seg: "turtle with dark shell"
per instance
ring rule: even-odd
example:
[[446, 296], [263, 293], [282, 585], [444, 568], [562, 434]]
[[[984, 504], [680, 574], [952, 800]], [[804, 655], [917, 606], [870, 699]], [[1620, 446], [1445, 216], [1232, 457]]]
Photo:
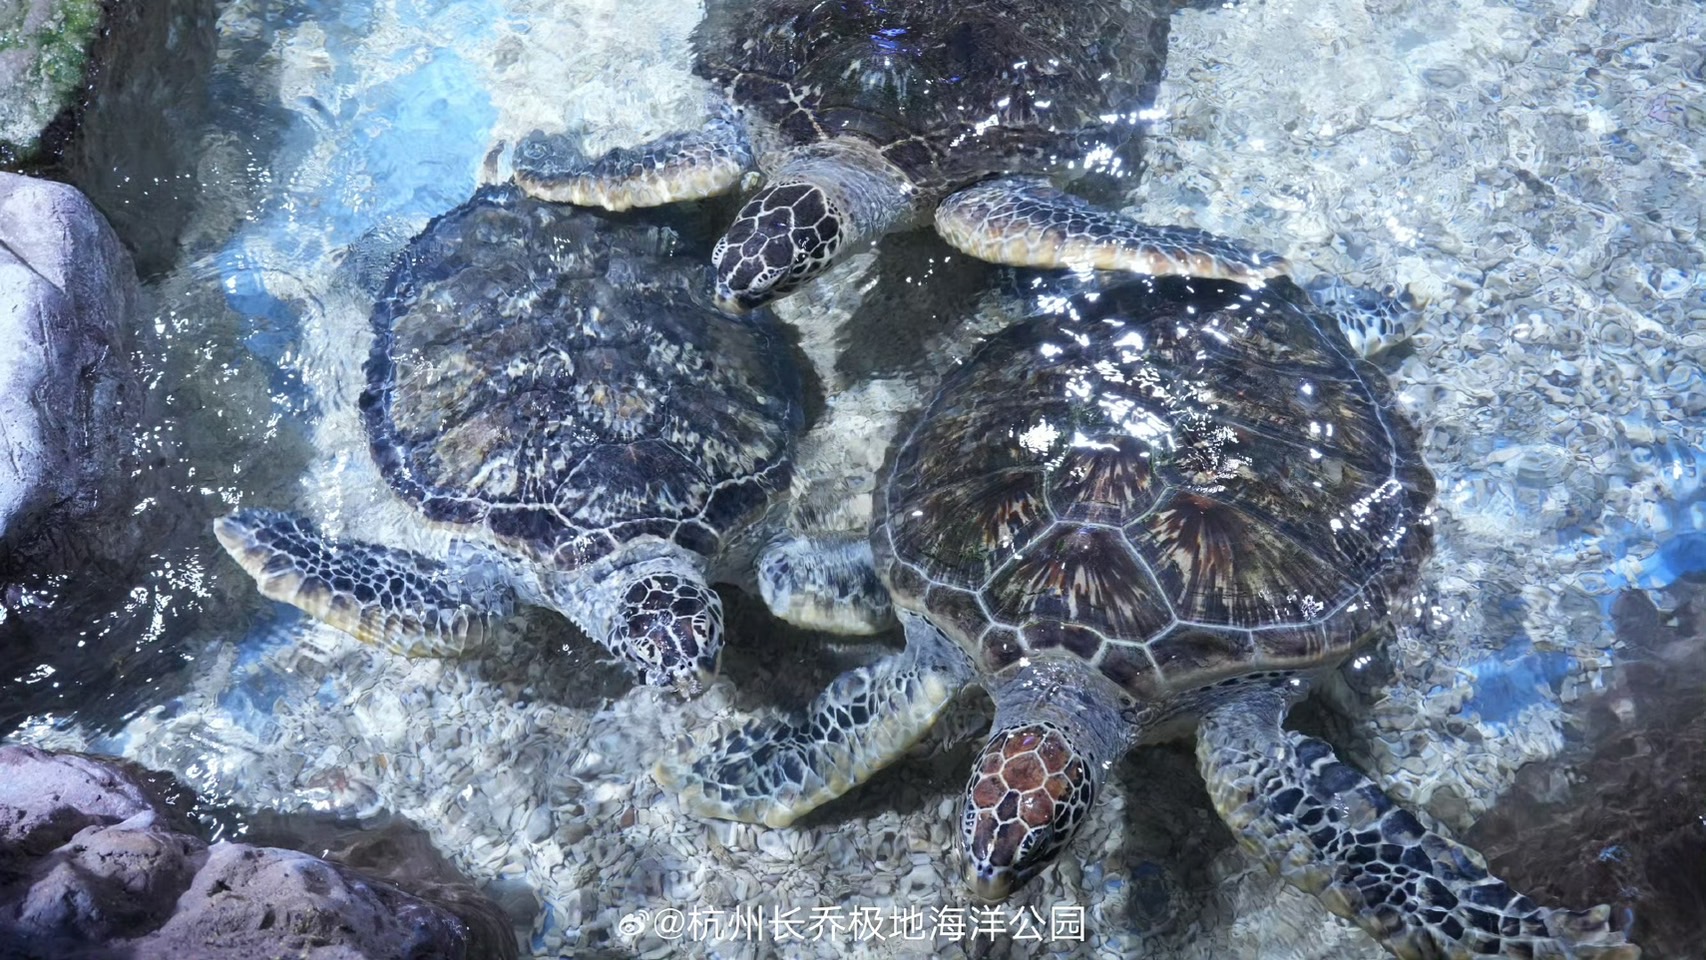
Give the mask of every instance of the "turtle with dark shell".
[[852, 788], [916, 743], [960, 689], [978, 684], [994, 699], [993, 730], [964, 790], [961, 842], [969, 884], [984, 899], [1002, 900], [1053, 861], [1084, 821], [1112, 765], [1134, 745], [1195, 733], [1199, 767], [1219, 813], [1245, 848], [1402, 957], [1637, 958], [1605, 906], [1582, 912], [1540, 907], [1488, 873], [1479, 855], [1426, 827], [1320, 741], [1282, 728], [1283, 717], [1317, 680], [1372, 641], [1390, 619], [1416, 612], [1418, 569], [1430, 551], [1433, 479], [1381, 373], [1353, 350], [1334, 322], [1286, 279], [1256, 291], [1235, 283], [1174, 278], [1133, 278], [1037, 298], [1033, 315], [989, 340], [945, 379], [919, 419], [891, 450], [879, 490], [873, 555], [906, 630], [906, 650], [841, 676], [800, 717], [766, 717], [723, 735], [706, 751], [664, 760], [655, 773], [696, 814], [781, 826]]
[[795, 438], [802, 425], [802, 388], [785, 331], [766, 310], [733, 317], [704, 300], [702, 263], [671, 227], [531, 199], [509, 186], [485, 189], [429, 225], [405, 250], [372, 314], [373, 340], [360, 407], [373, 458], [388, 485], [428, 524], [449, 529], [456, 538], [446, 558], [323, 536], [303, 517], [262, 509], [244, 509], [215, 521], [216, 537], [267, 594], [361, 639], [410, 655], [455, 655], [474, 650], [524, 604], [556, 609], [614, 652], [647, 682], [695, 690], [716, 667], [723, 639], [721, 602], [709, 582], [761, 583], [777, 613], [804, 625], [867, 633], [892, 620], [863, 541], [800, 548], [800, 540], [776, 528], [776, 495], [788, 488]]
[[564, 161], [530, 138], [516, 153], [515, 181], [535, 197], [618, 210], [709, 196], [735, 189], [756, 168], [768, 181], [743, 206], [713, 252], [719, 300], [729, 307], [753, 307], [796, 288], [846, 252], [889, 231], [931, 223], [947, 242], [975, 258], [1019, 266], [1077, 267], [1229, 278], [1255, 283], [1284, 269], [1279, 257], [1198, 230], [1144, 225], [1060, 190], [1058, 182], [1094, 170], [1124, 172], [1164, 57], [1167, 8], [1154, 0], [851, 0], [711, 0], [695, 35], [696, 71], [721, 89], [726, 106], [704, 130], [676, 133], [639, 147], [617, 149], [592, 162]]

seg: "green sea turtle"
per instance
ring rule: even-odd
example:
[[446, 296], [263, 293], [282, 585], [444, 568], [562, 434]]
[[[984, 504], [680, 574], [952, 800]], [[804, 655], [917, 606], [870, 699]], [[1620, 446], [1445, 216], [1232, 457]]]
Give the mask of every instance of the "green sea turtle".
[[767, 311], [732, 317], [704, 301], [702, 259], [680, 252], [681, 236], [665, 226], [534, 200], [507, 186], [486, 189], [429, 225], [406, 249], [372, 313], [373, 340], [360, 407], [372, 454], [386, 482], [429, 523], [447, 527], [458, 537], [446, 561], [367, 543], [326, 540], [301, 516], [249, 508], [215, 521], [217, 538], [267, 594], [360, 638], [411, 655], [456, 655], [490, 636], [520, 603], [557, 609], [651, 682], [694, 689], [716, 666], [722, 643], [722, 606], [708, 582], [762, 580], [773, 610], [799, 623], [865, 633], [892, 619], [863, 541], [806, 549], [774, 524], [776, 494], [788, 488], [795, 437], [802, 425], [802, 387], [784, 329]]
[[719, 300], [730, 307], [751, 307], [783, 294], [824, 270], [835, 257], [886, 232], [929, 222], [951, 244], [975, 258], [1022, 266], [1074, 266], [1233, 278], [1254, 283], [1283, 269], [1281, 258], [1190, 228], [1148, 226], [1102, 209], [1057, 188], [1055, 179], [1126, 166], [1164, 58], [1168, 11], [1156, 0], [850, 0], [711, 0], [695, 36], [695, 71], [720, 87], [726, 100], [708, 127], [611, 152], [591, 163], [566, 162], [531, 138], [516, 152], [515, 181], [535, 197], [620, 210], [732, 191], [756, 166], [768, 182], [745, 204], [713, 252]]
[[978, 684], [995, 700], [995, 723], [964, 792], [961, 840], [970, 886], [985, 899], [1000, 900], [1049, 865], [1083, 822], [1110, 768], [1131, 746], [1195, 732], [1198, 762], [1216, 809], [1246, 848], [1402, 957], [1638, 957], [1603, 907], [1579, 912], [1539, 907], [1487, 872], [1478, 854], [1427, 828], [1318, 740], [1283, 729], [1284, 715], [1318, 678], [1370, 642], [1393, 615], [1415, 615], [1417, 570], [1431, 548], [1432, 477], [1381, 373], [1354, 352], [1335, 324], [1286, 279], [1254, 291], [1232, 282], [1143, 277], [1039, 296], [1033, 315], [990, 339], [946, 377], [918, 421], [891, 450], [879, 490], [873, 554], [906, 629], [906, 650], [841, 676], [799, 717], [766, 717], [658, 766], [656, 775], [695, 814], [782, 826], [861, 782], [919, 740], [959, 689]]

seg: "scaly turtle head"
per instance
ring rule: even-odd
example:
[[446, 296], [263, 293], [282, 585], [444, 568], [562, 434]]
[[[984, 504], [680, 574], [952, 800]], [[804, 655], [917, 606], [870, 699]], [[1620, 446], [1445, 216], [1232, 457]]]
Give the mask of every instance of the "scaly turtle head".
[[967, 884], [985, 901], [1002, 901], [1052, 863], [1086, 821], [1109, 768], [1123, 755], [1135, 736], [1130, 700], [1081, 660], [1045, 654], [1031, 659], [989, 687], [997, 705], [993, 734], [979, 757], [966, 787], [961, 822]]
[[720, 598], [705, 581], [696, 557], [683, 551], [668, 550], [641, 559], [576, 569], [543, 579], [541, 602], [574, 620], [588, 636], [602, 644], [646, 684], [673, 688], [684, 695], [698, 694], [716, 674], [723, 641], [723, 612]]
[[819, 274], [861, 240], [879, 237], [910, 209], [917, 193], [908, 176], [868, 143], [850, 139], [835, 139], [795, 149], [772, 174], [770, 182], [745, 204], [712, 253], [720, 306], [738, 312], [759, 306], [794, 289]]
[[790, 182], [768, 185], [750, 199], [712, 251], [717, 280], [717, 300], [726, 310], [741, 311], [755, 308], [800, 286], [825, 270], [840, 248], [846, 234], [843, 213], [820, 186], [807, 182]]
[[993, 736], [980, 757], [966, 789], [962, 825], [968, 883], [978, 896], [988, 901], [1001, 901], [1051, 863], [1085, 820], [1102, 780], [1101, 772], [1073, 747], [1064, 730], [1052, 723], [1044, 722], [1003, 729]]
[[629, 582], [610, 621], [606, 645], [638, 672], [644, 683], [674, 687], [685, 694], [696, 694], [716, 675], [723, 638], [723, 613], [720, 598], [700, 577], [668, 570], [649, 572]]

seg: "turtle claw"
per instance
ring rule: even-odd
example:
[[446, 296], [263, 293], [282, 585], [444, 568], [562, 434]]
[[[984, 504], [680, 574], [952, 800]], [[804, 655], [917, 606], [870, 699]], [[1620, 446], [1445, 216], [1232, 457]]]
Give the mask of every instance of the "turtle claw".
[[950, 195], [936, 208], [935, 227], [945, 241], [973, 257], [1010, 266], [1120, 271], [1160, 275], [1180, 275], [1239, 281], [1255, 286], [1288, 270], [1288, 263], [1279, 255], [1259, 250], [1242, 242], [1186, 227], [1146, 225], [1102, 209], [1034, 177], [1005, 177], [980, 183]]
[[618, 211], [715, 196], [739, 187], [745, 174], [753, 167], [753, 156], [744, 131], [735, 123], [718, 117], [701, 130], [669, 135], [636, 147], [614, 149], [589, 163], [553, 145], [546, 136], [536, 131], [519, 143], [514, 160], [514, 180], [524, 192], [539, 199]]

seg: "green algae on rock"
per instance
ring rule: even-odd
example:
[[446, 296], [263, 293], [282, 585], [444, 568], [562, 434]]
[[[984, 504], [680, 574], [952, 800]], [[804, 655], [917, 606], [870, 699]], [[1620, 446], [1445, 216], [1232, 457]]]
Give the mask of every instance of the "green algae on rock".
[[0, 102], [0, 162], [14, 162], [28, 158], [37, 148], [42, 130], [68, 105], [83, 80], [90, 47], [101, 22], [101, 4], [96, 0], [5, 0], [0, 3], [0, 86], [9, 92]]

